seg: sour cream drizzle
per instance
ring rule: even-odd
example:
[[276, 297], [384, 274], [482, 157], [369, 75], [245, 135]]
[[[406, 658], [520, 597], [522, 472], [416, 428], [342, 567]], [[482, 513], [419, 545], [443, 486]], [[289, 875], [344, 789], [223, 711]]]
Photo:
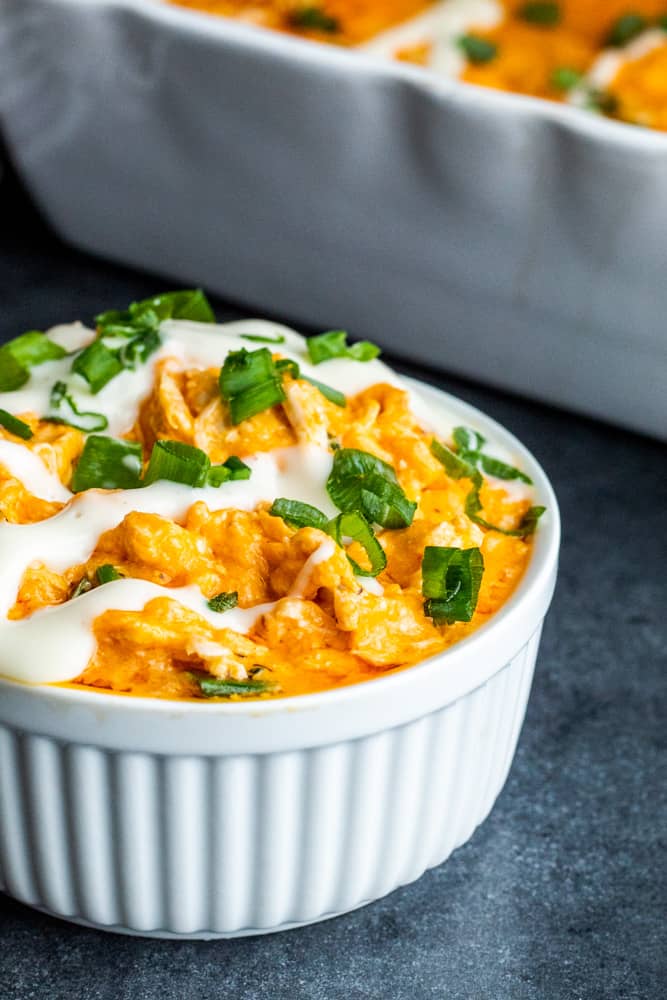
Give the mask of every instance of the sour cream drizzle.
[[[58, 573], [89, 559], [102, 533], [117, 526], [130, 511], [153, 513], [177, 520], [183, 518], [190, 506], [201, 499], [213, 511], [225, 509], [253, 510], [261, 501], [270, 502], [281, 496], [309, 503], [333, 518], [338, 512], [325, 491], [334, 456], [328, 451], [310, 443], [244, 458], [251, 469], [250, 479], [197, 489], [163, 480], [141, 489], [129, 491], [93, 490], [74, 496], [48, 471], [40, 458], [21, 445], [0, 440], [0, 463], [35, 496], [68, 504], [57, 515], [35, 524], [19, 525], [0, 521], [0, 675], [33, 684], [69, 681], [83, 672], [95, 649], [92, 621], [107, 610], [140, 611], [153, 597], [169, 597], [191, 608], [216, 627], [247, 633], [261, 614], [272, 608], [272, 604], [220, 613], [211, 612], [197, 587], [170, 588], [136, 579], [115, 580], [61, 605], [39, 610], [28, 618], [11, 622], [5, 617], [15, 602], [24, 572], [31, 564], [41, 564]], [[158, 358], [175, 357], [187, 368], [220, 367], [229, 351], [264, 346], [242, 339], [243, 334], [286, 338], [270, 349], [298, 362], [302, 371], [350, 395], [382, 381], [406, 389], [400, 377], [378, 360], [365, 363], [334, 359], [314, 367], [309, 363], [304, 338], [290, 329], [266, 321], [248, 320], [222, 326], [170, 320], [161, 325], [162, 346], [148, 362], [136, 371], [119, 374], [99, 394], [91, 395], [82, 379], [70, 373], [71, 357], [35, 367], [26, 386], [15, 392], [2, 394], [2, 407], [16, 414], [29, 411], [42, 415], [48, 411], [49, 394], [54, 380], [67, 379], [78, 408], [105, 413], [109, 420], [108, 434], [117, 435], [130, 430], [141, 402], [150, 390]], [[312, 554], [295, 583], [293, 596], [302, 592], [314, 567], [335, 553], [334, 541], [326, 541]], [[90, 331], [78, 324], [54, 328], [59, 343], [82, 346], [90, 337]], [[370, 593], [382, 593], [380, 585], [368, 580], [362, 584]], [[430, 423], [417, 397], [412, 397], [426, 424]], [[511, 457], [494, 449], [496, 456], [511, 461]]]

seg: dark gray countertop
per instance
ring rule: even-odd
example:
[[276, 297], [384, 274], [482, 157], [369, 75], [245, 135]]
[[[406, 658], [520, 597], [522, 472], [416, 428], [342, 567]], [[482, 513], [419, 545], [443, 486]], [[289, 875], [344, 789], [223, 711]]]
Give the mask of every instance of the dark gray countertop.
[[[299, 930], [260, 938], [215, 942], [161, 942], [89, 931], [48, 918], [0, 895], [0, 1000], [179, 1000], [192, 997], [255, 1000], [419, 1000], [430, 997], [457, 1000], [641, 1000], [667, 997], [666, 742], [667, 455], [662, 444], [406, 364], [403, 369], [460, 395], [504, 423], [531, 448], [550, 474], [561, 504], [564, 536], [559, 584], [545, 628], [534, 685], [514, 765], [494, 811], [468, 844], [417, 882], [353, 914]], [[0, 189], [0, 338], [72, 318], [89, 319], [98, 309], [122, 305], [168, 286], [164, 279], [123, 270], [62, 247], [37, 219], [11, 174], [5, 176]], [[215, 301], [219, 318], [233, 318], [241, 311]]]

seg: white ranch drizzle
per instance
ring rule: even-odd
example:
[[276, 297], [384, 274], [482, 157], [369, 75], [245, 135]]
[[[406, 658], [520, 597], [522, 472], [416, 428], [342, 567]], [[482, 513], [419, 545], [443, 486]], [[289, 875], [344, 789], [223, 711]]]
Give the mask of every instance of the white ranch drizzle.
[[[179, 520], [197, 500], [203, 500], [211, 510], [231, 509], [252, 510], [262, 501], [270, 502], [281, 496], [310, 503], [331, 518], [338, 513], [325, 491], [333, 460], [332, 453], [309, 443], [244, 458], [251, 469], [251, 479], [198, 489], [164, 480], [134, 491], [92, 491], [72, 497], [66, 487], [57, 484], [37, 455], [17, 443], [0, 441], [0, 462], [36, 496], [71, 502], [52, 518], [28, 526], [0, 522], [0, 674], [28, 683], [49, 683], [71, 680], [82, 672], [94, 651], [93, 620], [107, 610], [140, 611], [152, 597], [167, 596], [193, 609], [217, 627], [246, 633], [273, 604], [219, 614], [210, 611], [197, 587], [169, 588], [135, 579], [114, 580], [64, 604], [39, 610], [24, 620], [10, 621], [5, 617], [15, 601], [24, 571], [32, 564], [42, 564], [59, 573], [89, 558], [101, 534], [119, 524], [130, 511], [148, 512]], [[145, 366], [116, 376], [98, 395], [92, 395], [81, 378], [70, 375], [71, 357], [35, 367], [24, 389], [2, 395], [2, 406], [11, 412], [46, 413], [52, 382], [66, 378], [78, 408], [107, 414], [110, 434], [122, 434], [133, 425], [140, 403], [150, 390], [157, 359], [175, 357], [185, 367], [220, 367], [229, 351], [264, 347], [298, 362], [303, 372], [349, 395], [383, 381], [405, 389], [402, 379], [379, 360], [363, 363], [337, 358], [315, 366], [309, 363], [304, 338], [292, 330], [266, 321], [247, 320], [222, 326], [171, 320], [161, 325], [162, 346]], [[327, 540], [310, 556], [296, 582], [293, 593], [301, 593], [315, 564], [332, 556], [335, 542]], [[90, 333], [84, 327], [57, 328], [59, 341], [81, 344]], [[265, 345], [242, 339], [243, 334], [285, 338], [285, 343]], [[415, 394], [410, 399], [425, 426], [431, 425], [431, 415]], [[371, 594], [383, 592], [376, 581], [365, 580], [362, 584]], [[490, 453], [511, 462], [504, 450], [488, 448]]]

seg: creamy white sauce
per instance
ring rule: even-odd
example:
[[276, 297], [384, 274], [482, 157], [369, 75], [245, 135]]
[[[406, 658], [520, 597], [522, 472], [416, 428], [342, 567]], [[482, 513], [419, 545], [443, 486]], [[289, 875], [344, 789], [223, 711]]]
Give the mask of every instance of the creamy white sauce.
[[628, 63], [643, 57], [653, 50], [665, 44], [667, 35], [662, 29], [654, 28], [643, 32], [626, 45], [620, 48], [614, 48], [603, 50], [593, 63], [581, 84], [572, 91], [570, 98], [571, 103], [579, 104], [588, 98], [585, 84], [598, 90], [605, 90], [610, 86], [622, 67]]
[[[233, 509], [252, 510], [260, 503], [284, 497], [314, 505], [331, 518], [338, 513], [325, 490], [334, 457], [328, 450], [309, 443], [244, 458], [251, 469], [250, 479], [197, 489], [164, 480], [133, 491], [91, 491], [73, 497], [46, 468], [39, 458], [21, 445], [0, 440], [0, 462], [36, 496], [69, 503], [54, 517], [31, 525], [0, 524], [0, 674], [25, 682], [44, 683], [72, 680], [84, 670], [94, 651], [93, 620], [108, 609], [139, 611], [155, 596], [168, 596], [191, 608], [216, 627], [247, 633], [260, 615], [274, 608], [273, 604], [219, 614], [210, 611], [197, 587], [168, 588], [136, 579], [114, 580], [64, 604], [40, 610], [22, 621], [8, 621], [6, 615], [14, 604], [23, 574], [30, 565], [41, 564], [58, 573], [88, 560], [102, 533], [117, 526], [130, 511], [153, 513], [179, 521], [197, 500], [203, 500], [211, 510]], [[399, 376], [378, 360], [365, 363], [334, 359], [313, 367], [308, 358], [305, 339], [290, 329], [258, 319], [221, 325], [168, 321], [161, 325], [162, 346], [145, 366], [116, 376], [97, 396], [90, 393], [83, 380], [70, 374], [71, 357], [33, 367], [30, 380], [20, 391], [2, 394], [2, 407], [14, 413], [32, 411], [42, 416], [48, 409], [50, 389], [56, 380], [67, 380], [78, 408], [107, 414], [110, 434], [122, 434], [134, 424], [141, 402], [150, 390], [157, 359], [173, 356], [186, 368], [220, 367], [229, 351], [264, 347], [298, 362], [303, 372], [349, 395], [382, 381], [407, 389]], [[291, 596], [301, 595], [315, 566], [334, 555], [335, 543], [327, 538], [307, 560], [296, 581]], [[91, 332], [78, 324], [52, 330], [54, 340], [69, 345], [85, 345]], [[264, 345], [242, 339], [242, 334], [285, 337], [285, 343]], [[426, 427], [431, 425], [429, 409], [411, 392], [411, 403]], [[382, 585], [368, 577], [358, 581], [371, 594], [382, 594]], [[512, 464], [512, 456], [489, 446], [489, 452]], [[448, 429], [439, 421], [439, 436], [454, 427], [453, 419]]]
[[460, 76], [466, 65], [466, 60], [457, 43], [459, 36], [475, 28], [479, 29], [492, 28], [503, 19], [503, 7], [494, 0], [446, 0], [429, 8], [415, 17], [374, 37], [371, 41], [359, 47], [366, 52], [392, 58], [398, 49], [426, 42], [430, 43], [432, 47], [428, 63], [429, 68], [438, 75], [452, 78]]
[[67, 502], [72, 496], [71, 492], [64, 486], [58, 476], [49, 471], [39, 456], [20, 444], [0, 439], [0, 466], [5, 469], [16, 479], [34, 496], [44, 500], [51, 501]]

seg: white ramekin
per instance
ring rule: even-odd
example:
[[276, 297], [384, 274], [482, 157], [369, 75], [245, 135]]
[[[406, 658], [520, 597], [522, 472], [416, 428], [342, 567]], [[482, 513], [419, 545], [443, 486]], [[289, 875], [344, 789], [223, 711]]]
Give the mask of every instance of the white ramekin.
[[0, 23], [0, 123], [15, 164], [50, 222], [65, 239], [92, 252], [160, 274], [180, 285], [195, 282], [237, 301], [313, 326], [341, 326], [408, 357], [665, 437], [667, 270], [667, 135], [624, 125], [572, 107], [443, 79], [416, 67], [310, 42], [152, 0], [2, 0]]
[[535, 482], [536, 501], [548, 507], [538, 530], [529, 567], [515, 594], [488, 624], [450, 650], [403, 672], [331, 692], [267, 702], [229, 705], [168, 702], [0, 682], [0, 888], [21, 901], [55, 915], [105, 929], [148, 935], [207, 938], [253, 934], [289, 928], [349, 911], [414, 880], [465, 842], [490, 810], [507, 777], [523, 719], [543, 621], [554, 588], [560, 535], [558, 508], [548, 480], [532, 456], [507, 431], [471, 407], [421, 383], [418, 390], [435, 421], [439, 413], [471, 424], [507, 448]]

